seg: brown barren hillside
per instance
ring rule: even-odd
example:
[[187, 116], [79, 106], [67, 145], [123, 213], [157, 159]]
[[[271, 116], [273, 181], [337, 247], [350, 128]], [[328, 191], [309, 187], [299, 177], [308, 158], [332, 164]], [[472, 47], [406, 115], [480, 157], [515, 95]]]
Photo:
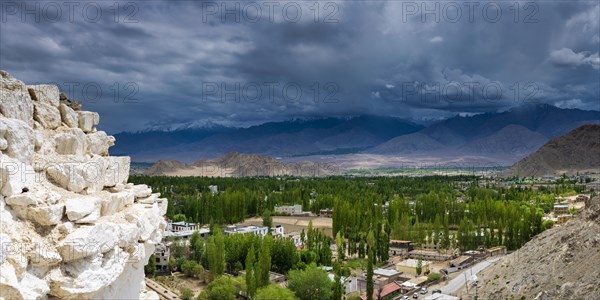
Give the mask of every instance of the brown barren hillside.
[[491, 266], [480, 273], [479, 278], [480, 285], [478, 289], [479, 299], [600, 299], [600, 210], [599, 197], [592, 199], [593, 205], [574, 217], [564, 225], [555, 227], [545, 231], [532, 239], [519, 250], [504, 257]]
[[581, 126], [564, 135], [549, 141], [536, 151], [513, 165], [509, 172], [514, 176], [527, 177], [539, 177], [565, 174], [573, 174], [579, 172], [596, 172], [600, 171], [600, 125], [594, 124]]
[[330, 163], [318, 163], [307, 161], [302, 161], [294, 163], [283, 163], [269, 156], [263, 156], [252, 154], [244, 154], [236, 152], [231, 152], [224, 156], [211, 160], [201, 160], [190, 163], [185, 163], [177, 161], [159, 161], [148, 169], [144, 174], [155, 176], [159, 175], [172, 176], [195, 176], [220, 177], [284, 176], [316, 177], [334, 175], [339, 173], [337, 165]]

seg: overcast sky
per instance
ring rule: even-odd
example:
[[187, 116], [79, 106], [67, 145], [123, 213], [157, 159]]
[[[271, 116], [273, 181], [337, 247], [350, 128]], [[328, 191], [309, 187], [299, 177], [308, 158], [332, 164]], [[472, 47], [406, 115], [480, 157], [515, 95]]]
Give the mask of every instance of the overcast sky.
[[410, 1], [260, 1], [256, 2], [164, 1], [123, 2], [116, 5], [111, 1], [87, 2], [20, 2], [2, 1], [0, 31], [0, 67], [27, 83], [56, 82], [72, 99], [83, 100], [85, 109], [101, 112], [101, 128], [111, 133], [141, 130], [152, 126], [193, 122], [240, 126], [300, 117], [342, 116], [364, 114], [389, 115], [420, 121], [503, 109], [529, 102], [585, 109], [600, 110], [600, 7], [597, 1], [494, 2]]

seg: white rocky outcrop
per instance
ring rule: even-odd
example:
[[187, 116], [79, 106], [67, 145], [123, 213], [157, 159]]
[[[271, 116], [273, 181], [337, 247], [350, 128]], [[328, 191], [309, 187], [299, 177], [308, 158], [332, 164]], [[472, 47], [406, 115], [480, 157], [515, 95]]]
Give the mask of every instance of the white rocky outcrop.
[[96, 128], [99, 123], [99, 114], [82, 110], [68, 101], [60, 100], [59, 88], [54, 85], [27, 85], [0, 70], [0, 244], [0, 299], [41, 299], [54, 298], [77, 299], [115, 299], [158, 298], [156, 294], [145, 289], [143, 268], [154, 251], [154, 245], [160, 241], [166, 224], [163, 218], [168, 202], [146, 186], [127, 183], [130, 165], [130, 157], [111, 157], [108, 149], [115, 144], [114, 138]]

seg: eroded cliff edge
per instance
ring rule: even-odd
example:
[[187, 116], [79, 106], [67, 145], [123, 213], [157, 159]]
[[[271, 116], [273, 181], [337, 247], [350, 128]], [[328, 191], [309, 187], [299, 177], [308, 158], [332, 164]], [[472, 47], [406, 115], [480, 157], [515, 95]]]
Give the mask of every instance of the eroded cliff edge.
[[36, 299], [53, 298], [124, 299], [157, 298], [156, 294], [146, 291], [144, 281], [144, 266], [153, 252], [155, 244], [161, 241], [165, 225], [163, 217], [167, 208], [167, 200], [160, 197], [147, 186], [127, 183], [130, 165], [130, 158], [109, 156], [108, 149], [115, 143], [114, 138], [96, 129], [100, 119], [97, 113], [80, 110], [79, 106], [61, 97], [56, 85], [27, 85], [0, 70], [0, 299]]

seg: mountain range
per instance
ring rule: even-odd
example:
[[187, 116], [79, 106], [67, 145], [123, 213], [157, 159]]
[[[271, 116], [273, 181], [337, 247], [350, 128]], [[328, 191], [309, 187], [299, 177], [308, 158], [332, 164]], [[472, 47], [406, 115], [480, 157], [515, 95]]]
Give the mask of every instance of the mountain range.
[[502, 112], [488, 113], [467, 117], [453, 117], [430, 126], [414, 133], [397, 137], [375, 147], [369, 153], [392, 155], [409, 154], [422, 154], [451, 156], [468, 155], [518, 160], [538, 148], [550, 139], [561, 135], [583, 124], [590, 123], [597, 123], [600, 118], [600, 113], [596, 111], [586, 111], [575, 109], [562, 109], [550, 105], [541, 104], [537, 105], [525, 105]]
[[544, 104], [528, 104], [500, 112], [486, 113], [467, 117], [457, 116], [426, 126], [413, 123], [399, 118], [368, 115], [342, 118], [300, 119], [278, 122], [270, 122], [246, 128], [234, 128], [219, 126], [212, 126], [208, 128], [186, 128], [179, 130], [151, 130], [134, 133], [119, 133], [114, 136], [119, 142], [110, 152], [116, 155], [130, 155], [133, 161], [177, 160], [185, 162], [218, 157], [233, 151], [279, 157], [338, 155], [358, 153], [399, 156], [426, 156], [453, 157], [470, 156], [496, 158], [512, 164], [538, 148], [550, 140], [586, 123], [599, 123], [600, 112], [575, 109], [564, 109]]
[[355, 153], [382, 143], [394, 137], [419, 131], [425, 127], [398, 118], [375, 116], [358, 116], [345, 118], [300, 119], [280, 122], [270, 122], [246, 128], [212, 127], [169, 131], [148, 131], [133, 133], [116, 133], [115, 138], [119, 140], [119, 144], [110, 150], [114, 154], [131, 156], [134, 161], [155, 161], [163, 159], [175, 159], [181, 161], [189, 162], [205, 158], [214, 158], [235, 151], [247, 153], [277, 156], [300, 156], [318, 154], [332, 154]]

